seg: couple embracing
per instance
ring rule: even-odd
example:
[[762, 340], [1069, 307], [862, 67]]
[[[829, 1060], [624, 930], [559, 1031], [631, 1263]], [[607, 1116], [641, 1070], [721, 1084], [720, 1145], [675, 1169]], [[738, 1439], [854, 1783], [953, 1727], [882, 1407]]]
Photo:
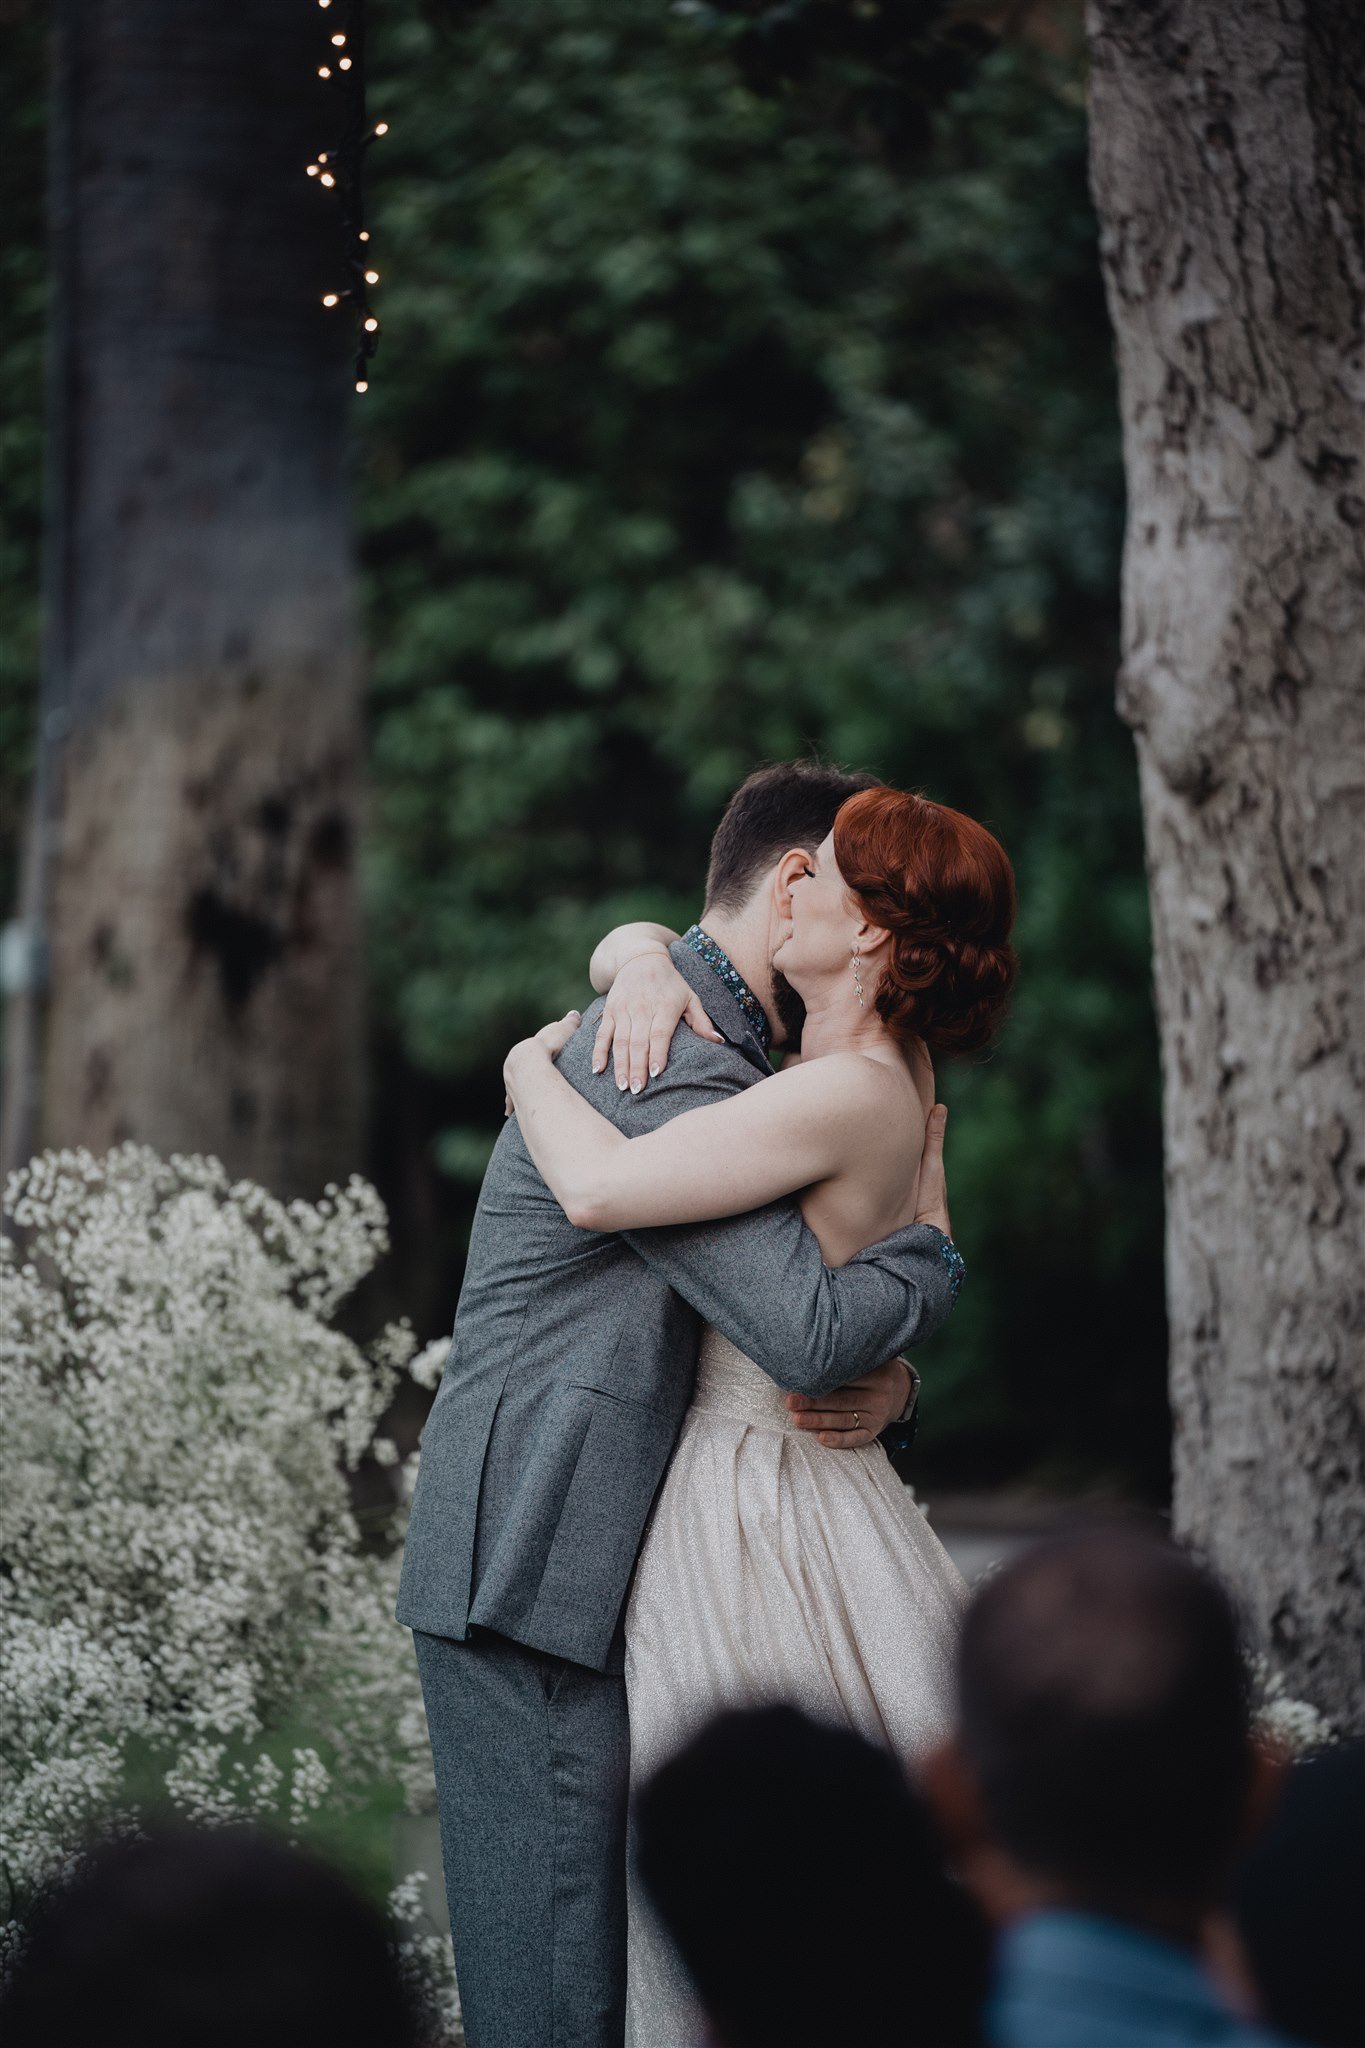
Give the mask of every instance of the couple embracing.
[[446, 1884], [469, 2042], [484, 2048], [687, 2048], [697, 2029], [684, 1982], [627, 1878], [627, 1792], [719, 1707], [781, 1698], [862, 1731], [910, 1764], [947, 1734], [963, 1583], [887, 1460], [912, 1417], [918, 1377], [898, 1354], [946, 1321], [963, 1273], [948, 1227], [932, 1056], [982, 1047], [998, 1027], [1013, 979], [1013, 872], [993, 835], [961, 813], [815, 763], [762, 768], [736, 791], [714, 838], [702, 920], [680, 938], [655, 926], [622, 927], [599, 945], [590, 972], [605, 1001], [513, 1048], [504, 1071], [510, 1110], [481, 1191], [449, 1359], [424, 1435], [398, 1611], [415, 1636], [436, 1770]]

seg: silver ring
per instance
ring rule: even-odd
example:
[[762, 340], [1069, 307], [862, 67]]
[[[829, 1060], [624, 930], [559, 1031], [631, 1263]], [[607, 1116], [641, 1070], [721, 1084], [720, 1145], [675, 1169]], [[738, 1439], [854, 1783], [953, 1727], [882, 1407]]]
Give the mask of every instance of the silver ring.
[[860, 1411], [855, 1408], [853, 1412], [853, 1417], [852, 1428], [856, 1431], [860, 1425]]

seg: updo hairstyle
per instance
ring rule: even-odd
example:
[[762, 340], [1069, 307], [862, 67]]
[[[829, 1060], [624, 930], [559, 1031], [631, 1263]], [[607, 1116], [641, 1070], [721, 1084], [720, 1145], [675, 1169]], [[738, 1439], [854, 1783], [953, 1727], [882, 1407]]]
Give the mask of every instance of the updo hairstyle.
[[899, 1042], [922, 1038], [931, 1056], [967, 1053], [987, 1047], [1002, 1026], [1019, 964], [1009, 940], [1016, 907], [1014, 872], [999, 840], [976, 820], [918, 795], [877, 786], [849, 797], [839, 809], [832, 831], [839, 871], [866, 919], [891, 934], [874, 1006]]

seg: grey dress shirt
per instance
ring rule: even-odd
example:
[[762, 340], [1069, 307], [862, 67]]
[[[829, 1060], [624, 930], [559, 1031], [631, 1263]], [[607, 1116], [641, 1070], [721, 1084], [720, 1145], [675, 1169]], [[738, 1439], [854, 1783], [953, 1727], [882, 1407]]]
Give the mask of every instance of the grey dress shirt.
[[[575, 1228], [540, 1178], [513, 1117], [501, 1132], [481, 1189], [448, 1362], [424, 1433], [397, 1608], [399, 1621], [425, 1633], [461, 1640], [475, 1627], [599, 1670], [620, 1669], [623, 1603], [647, 1518], [692, 1392], [702, 1322], [710, 1321], [785, 1389], [829, 1392], [930, 1334], [948, 1317], [954, 1292], [949, 1241], [929, 1225], [912, 1226], [830, 1270], [792, 1198], [743, 1215], [704, 1224], [611, 1233]], [[713, 970], [679, 942], [671, 955], [726, 1041], [719, 1046], [680, 1028], [664, 1073], [636, 1097], [590, 1071], [599, 1001], [558, 1059], [559, 1072], [621, 1131], [638, 1136], [690, 1108], [718, 1101], [771, 1075], [769, 1060], [736, 1001]]]

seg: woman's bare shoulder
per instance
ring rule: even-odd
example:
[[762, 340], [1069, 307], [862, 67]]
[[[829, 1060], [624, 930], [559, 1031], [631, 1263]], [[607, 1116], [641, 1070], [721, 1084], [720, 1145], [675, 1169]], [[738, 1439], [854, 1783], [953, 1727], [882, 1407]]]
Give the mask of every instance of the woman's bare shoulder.
[[796, 1066], [777, 1073], [773, 1081], [783, 1086], [787, 1105], [827, 1106], [845, 1117], [879, 1119], [919, 1115], [918, 1098], [908, 1074], [884, 1061], [856, 1051], [838, 1051], [803, 1060]]

